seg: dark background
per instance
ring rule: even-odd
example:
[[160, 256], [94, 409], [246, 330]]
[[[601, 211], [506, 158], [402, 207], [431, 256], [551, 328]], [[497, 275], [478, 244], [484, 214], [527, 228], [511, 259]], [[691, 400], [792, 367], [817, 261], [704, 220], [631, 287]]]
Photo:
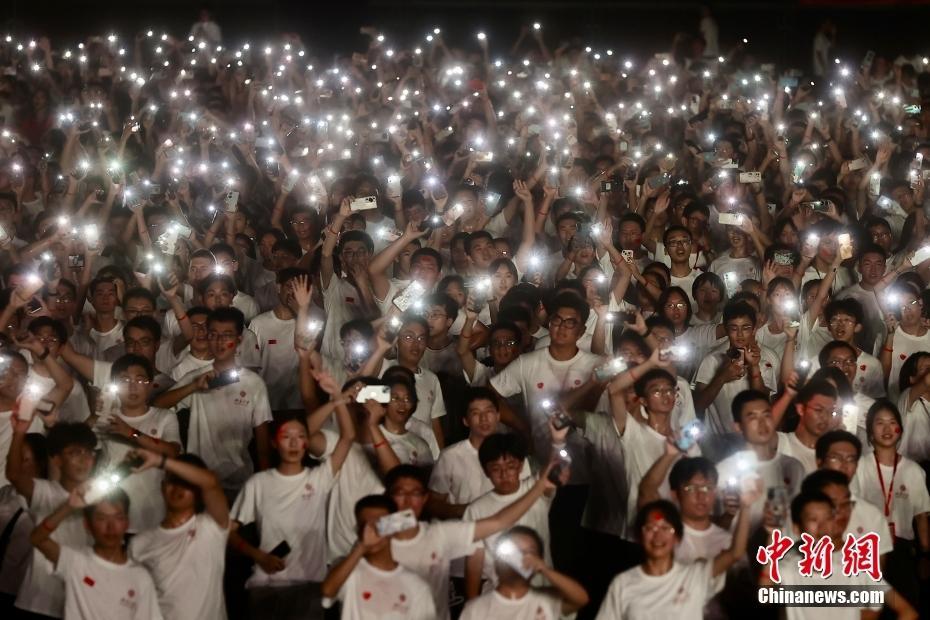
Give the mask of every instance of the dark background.
[[[567, 37], [576, 37], [593, 47], [609, 45], [618, 53], [636, 49], [635, 57], [666, 50], [674, 32], [697, 32], [700, 2], [649, 1], [514, 2], [510, 1], [362, 0], [321, 3], [289, 0], [234, 0], [210, 3], [228, 45], [284, 31], [298, 32], [315, 55], [321, 51], [346, 52], [363, 48], [366, 40], [357, 33], [362, 24], [378, 24], [396, 43], [419, 41], [435, 25], [442, 26], [447, 43], [474, 45], [474, 33], [481, 29], [488, 33], [492, 53], [507, 51], [523, 25], [537, 20], [543, 23], [550, 48]], [[721, 45], [725, 50], [743, 36], [750, 37], [750, 51], [763, 60], [808, 67], [812, 39], [820, 20], [830, 16], [838, 25], [838, 54], [853, 61], [860, 58], [870, 48], [881, 54], [930, 53], [930, 1], [796, 0], [781, 2], [711, 2], [720, 30]], [[179, 0], [156, 0], [41, 2], [7, 0], [0, 12], [0, 26], [6, 31], [32, 36], [42, 34], [52, 37], [54, 46], [91, 33], [101, 33], [114, 28], [127, 35], [138, 30], [167, 28], [174, 35], [186, 34], [202, 3]]]

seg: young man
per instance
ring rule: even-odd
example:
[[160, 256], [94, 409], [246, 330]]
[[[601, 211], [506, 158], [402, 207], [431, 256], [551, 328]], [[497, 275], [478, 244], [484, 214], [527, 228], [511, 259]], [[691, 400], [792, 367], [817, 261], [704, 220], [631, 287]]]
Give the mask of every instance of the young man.
[[724, 309], [723, 320], [728, 340], [725, 344], [713, 349], [700, 365], [695, 378], [695, 408], [699, 411], [706, 411], [705, 422], [709, 434], [725, 437], [733, 432], [733, 422], [730, 403], [737, 394], [747, 389], [752, 389], [766, 393], [773, 393], [777, 386], [778, 358], [773, 351], [757, 343], [755, 336], [757, 325], [757, 312], [746, 302], [729, 303]]
[[862, 312], [859, 323], [861, 328], [857, 329], [854, 338], [857, 347], [871, 354], [875, 350], [877, 341], [885, 331], [884, 314], [876, 297], [877, 287], [885, 277], [887, 254], [886, 250], [876, 243], [872, 243], [860, 249], [856, 264], [860, 280], [844, 289], [836, 295], [835, 300], [854, 300], [859, 302]]
[[898, 283], [893, 288], [889, 288], [879, 301], [887, 312], [886, 319], [887, 326], [885, 340], [879, 355], [886, 379], [888, 396], [893, 402], [897, 400], [901, 392], [909, 386], [899, 386], [899, 378], [902, 366], [913, 353], [930, 351], [930, 329], [925, 325], [923, 300], [916, 286], [909, 283]]
[[[882, 398], [886, 393], [881, 362], [869, 352], [871, 348], [863, 349], [858, 346], [858, 335], [863, 329], [863, 307], [856, 299], [848, 298], [828, 302], [824, 311], [828, 329], [834, 340], [846, 343], [853, 347], [855, 354], [852, 367], [855, 371], [855, 380], [851, 379], [850, 384], [856, 394], [860, 392], [873, 399]], [[817, 370], [813, 365], [811, 370]]]
[[[860, 372], [864, 368], [868, 371], [869, 365], [859, 365], [859, 356], [867, 354], [861, 353], [849, 342], [834, 340], [824, 345], [818, 357], [819, 366], [824, 368], [831, 367], [839, 369], [845, 376], [851, 386], [855, 386], [852, 401], [841, 402], [844, 423], [849, 431], [855, 433], [862, 440], [866, 439], [865, 421], [867, 412], [876, 399], [862, 392], [863, 385], [860, 379]], [[878, 385], [882, 387], [880, 369]], [[850, 412], [849, 407], [854, 408]]]
[[224, 243], [217, 243], [209, 247], [216, 261], [216, 273], [226, 275], [233, 279], [235, 289], [230, 304], [243, 312], [247, 323], [259, 313], [259, 307], [252, 296], [241, 290], [240, 282], [252, 290], [247, 277], [242, 273], [239, 259], [234, 248]]
[[261, 365], [259, 373], [268, 388], [272, 411], [279, 411], [302, 408], [300, 393], [297, 387], [297, 374], [295, 370], [298, 365], [298, 357], [294, 348], [294, 338], [298, 308], [294, 293], [294, 286], [299, 276], [308, 275], [304, 271], [294, 268], [278, 271], [277, 280], [279, 304], [273, 309], [254, 318], [249, 327], [256, 335], [260, 352]]
[[143, 472], [157, 468], [165, 472], [160, 491], [165, 505], [165, 515], [159, 526], [142, 532], [133, 537], [129, 546], [130, 557], [144, 566], [152, 576], [158, 592], [158, 601], [163, 617], [181, 620], [224, 620], [226, 616], [223, 582], [226, 542], [230, 523], [228, 505], [218, 479], [197, 456], [188, 453], [175, 459], [139, 447], [134, 453], [145, 460], [136, 471]]
[[103, 352], [122, 341], [122, 322], [115, 317], [119, 302], [116, 282], [111, 278], [95, 278], [88, 286], [89, 301], [94, 310], [89, 327], [76, 329], [71, 341], [71, 345], [76, 351], [93, 359], [103, 359]]
[[[517, 525], [498, 538], [495, 554], [495, 571], [498, 576], [498, 583], [495, 589], [469, 601], [460, 616], [461, 620], [484, 620], [494, 618], [531, 618], [541, 620], [554, 620], [573, 613], [586, 605], [589, 599], [582, 585], [571, 578], [551, 568], [544, 560], [544, 542], [531, 528]], [[537, 573], [552, 586], [545, 588], [536, 588], [531, 585], [531, 580]]]
[[[516, 434], [496, 434], [486, 439], [479, 450], [479, 457], [483, 471], [492, 483], [492, 490], [468, 505], [463, 515], [464, 521], [479, 522], [505, 513], [513, 514], [515, 519], [507, 525], [519, 524], [530, 527], [537, 532], [543, 541], [543, 552], [546, 559], [550, 558], [549, 539], [549, 510], [556, 487], [546, 479], [547, 467], [542, 471], [539, 478], [521, 478], [527, 456], [525, 442]], [[495, 581], [493, 554], [498, 536], [491, 534], [474, 539], [484, 544], [473, 547], [473, 551], [466, 560], [465, 573], [465, 596], [470, 599], [479, 595], [482, 580]], [[564, 430], [557, 439], [564, 444]], [[521, 506], [518, 513], [511, 510], [517, 505]]]
[[663, 233], [663, 243], [669, 258], [671, 275], [670, 286], [677, 286], [683, 289], [689, 296], [692, 306], [697, 305], [692, 295], [693, 281], [703, 272], [692, 266], [692, 237], [688, 229], [683, 226], [672, 225]]
[[[192, 371], [180, 380], [175, 388], [155, 398], [152, 404], [165, 408], [190, 408], [190, 423], [187, 440], [187, 450], [202, 457], [209, 468], [219, 476], [224, 490], [233, 495], [254, 471], [248, 445], [254, 437], [259, 471], [267, 469], [270, 462], [270, 447], [268, 429], [271, 415], [266, 386], [259, 376], [247, 368], [236, 367], [236, 349], [241, 342], [244, 328], [241, 311], [231, 308], [220, 308], [211, 313], [207, 325], [210, 348], [214, 361], [211, 369]], [[210, 381], [219, 378], [223, 385], [211, 388]]]
[[[156, 320], [147, 316], [137, 316], [123, 326], [123, 344], [127, 353], [143, 357], [155, 368], [160, 346], [161, 328]], [[73, 349], [70, 341], [61, 346], [60, 351], [62, 359], [95, 388], [102, 391], [111, 380], [113, 362], [99, 360], [82, 354]], [[151, 385], [153, 396], [162, 394], [174, 384], [174, 379], [157, 369]]]
[[855, 281], [849, 270], [842, 266], [837, 267], [834, 265], [839, 252], [838, 235], [843, 232], [842, 225], [834, 219], [823, 219], [805, 232], [801, 240], [802, 247], [806, 243], [807, 235], [819, 237], [816, 254], [812, 257], [802, 255], [802, 266], [806, 266], [802, 279], [802, 285], [811, 280], [822, 279], [830, 271], [834, 271], [834, 278], [831, 288], [831, 293], [835, 293], [852, 285]]
[[[130, 559], [125, 548], [125, 537], [128, 526], [129, 498], [122, 490], [116, 488], [95, 504], [88, 505], [84, 499], [85, 488], [79, 487], [71, 491], [66, 501], [40, 522], [31, 534], [31, 542], [54, 567], [55, 575], [63, 581], [65, 598], [64, 605], [64, 617], [91, 620], [104, 617], [146, 620], [162, 618], [154, 582], [146, 569]], [[65, 522], [78, 516], [79, 510], [83, 515], [83, 522], [93, 539], [93, 547], [68, 545], [57, 542], [52, 536], [56, 529]]]
[[[145, 316], [154, 317], [156, 310], [156, 296], [147, 289], [138, 287], [130, 289], [124, 294], [121, 308], [123, 321], [128, 322], [138, 316]], [[114, 361], [126, 353], [125, 343], [118, 343], [104, 350], [101, 355], [101, 359], [108, 361]], [[180, 311], [183, 315], [183, 306]]]
[[[99, 411], [87, 422], [99, 435], [103, 453], [102, 465], [111, 467], [119, 464], [132, 449], [139, 447], [170, 457], [175, 457], [182, 451], [177, 417], [173, 412], [149, 406], [154, 371], [149, 361], [141, 356], [127, 354], [113, 363], [110, 385], [117, 390], [118, 400], [109, 411]], [[154, 527], [160, 522], [165, 509], [158, 492], [163, 477], [158, 470], [151, 470], [132, 476], [120, 486], [130, 499], [129, 531], [135, 533]]]
[[416, 222], [410, 221], [401, 236], [373, 258], [368, 267], [374, 298], [382, 315], [387, 315], [391, 308], [394, 298], [411, 282], [415, 281], [422, 285], [425, 292], [432, 292], [440, 278], [443, 266], [442, 256], [434, 248], [424, 247], [416, 249], [410, 257], [409, 281], [390, 279], [387, 274], [390, 266], [411, 243], [416, 242], [428, 232], [419, 230]]
[[[94, 465], [94, 449], [98, 440], [87, 425], [79, 423], [59, 423], [49, 431], [47, 443], [51, 465], [61, 474], [57, 481], [35, 478], [35, 472], [23, 467], [23, 447], [29, 422], [17, 419], [13, 427], [13, 435], [6, 463], [6, 477], [20, 495], [24, 497], [37, 524], [49, 515], [79, 487], [89, 479]], [[61, 618], [65, 608], [65, 589], [63, 583], [53, 575], [53, 570], [36, 552], [16, 599], [16, 607], [26, 612]], [[80, 547], [89, 545], [92, 541], [80, 515], [69, 514], [52, 535], [57, 543]]]
[[[490, 386], [499, 396], [506, 398], [519, 394], [523, 397], [525, 409], [530, 416], [533, 453], [538, 459], [547, 460], [551, 441], [546, 411], [541, 405], [542, 401], [563, 398], [590, 402], [592, 408], [603, 388], [592, 380], [592, 370], [604, 360], [599, 356], [579, 350], [578, 341], [582, 336], [590, 313], [589, 305], [574, 293], [561, 293], [553, 300], [549, 308], [549, 330], [551, 339], [548, 347], [523, 354], [490, 380]], [[568, 436], [569, 453], [581, 454], [584, 449], [581, 439], [576, 433]], [[502, 421], [509, 426], [520, 428], [520, 422], [508, 407], [502, 410]], [[573, 480], [580, 481], [586, 478], [586, 468], [579, 461], [573, 469]]]
[[459, 305], [449, 296], [442, 293], [436, 293], [426, 298], [424, 305], [425, 315], [429, 329], [427, 344], [423, 358], [423, 366], [436, 374], [450, 377], [453, 381], [460, 382], [462, 375], [462, 364], [457, 353], [457, 339], [450, 334], [451, 326], [458, 315]]
[[[543, 474], [528, 491], [491, 515], [471, 515], [472, 519], [429, 522], [420, 520], [416, 527], [397, 533], [391, 540], [392, 555], [401, 565], [419, 575], [430, 584], [439, 618], [447, 619], [449, 615], [449, 576], [451, 561], [468, 556], [476, 544], [497, 534], [516, 523], [529, 510], [535, 506], [538, 499], [545, 493], [554, 491], [555, 487]], [[394, 500], [400, 510], [411, 509], [419, 521], [425, 507], [428, 494], [423, 471], [411, 466], [402, 465], [389, 472], [385, 480], [386, 494]]]
[[187, 311], [187, 317], [191, 326], [193, 335], [187, 346], [179, 355], [176, 362], [171, 371], [171, 377], [173, 381], [177, 381], [191, 371], [203, 368], [211, 364], [213, 360], [207, 335], [207, 321], [211, 310], [203, 306], [194, 306]]
[[810, 381], [801, 388], [795, 400], [795, 407], [800, 420], [794, 432], [778, 432], [777, 447], [778, 453], [793, 457], [802, 463], [806, 475], [817, 469], [815, 449], [817, 439], [837, 426], [837, 393], [833, 385], [825, 381]]
[[[464, 424], [470, 433], [466, 439], [446, 447], [441, 452], [429, 480], [430, 497], [429, 501], [430, 515], [441, 518], [461, 518], [469, 504], [493, 489], [493, 485], [483, 471], [479, 458], [479, 450], [485, 440], [496, 433], [500, 420], [497, 397], [488, 388], [471, 388], [466, 396]], [[530, 473], [529, 463], [525, 461], [521, 479], [528, 477]]]
[[[875, 581], [864, 571], [854, 576], [846, 576], [842, 570], [835, 569], [843, 563], [842, 551], [845, 540], [843, 523], [848, 517], [849, 492], [847, 488], [843, 497], [833, 498], [824, 492], [817, 490], [817, 485], [805, 483], [801, 493], [791, 501], [790, 511], [794, 537], [806, 533], [818, 542], [823, 536], [828, 536], [833, 544], [832, 564], [835, 568], [829, 577], [817, 576], [817, 585], [824, 588], [846, 586], [874, 586], [885, 591], [885, 602], [896, 614], [899, 619], [916, 620], [918, 615], [905, 599], [896, 592], [883, 580]], [[812, 620], [828, 614], [832, 620], [859, 620], [869, 608], [845, 607], [802, 607], [790, 606], [785, 609], [788, 620]], [[779, 564], [782, 583], [774, 585], [766, 568], [760, 572], [759, 586], [769, 588], [777, 585], [790, 586], [805, 586], [811, 584], [811, 577], [800, 575], [798, 544], [788, 554]], [[879, 609], [872, 609], [876, 616]]]
[[357, 524], [358, 542], [352, 549], [348, 556], [331, 569], [321, 587], [325, 606], [330, 606], [335, 598], [342, 602], [342, 620], [435, 620], [438, 616], [433, 596], [426, 581], [394, 560], [392, 553], [391, 537], [382, 537], [377, 532], [376, 525], [380, 519], [398, 511], [392, 498], [384, 496], [365, 496], [356, 503], [355, 510]]
[[718, 464], [717, 471], [728, 486], [748, 476], [761, 478], [765, 493], [751, 506], [750, 527], [753, 532], [761, 524], [765, 500], [770, 489], [783, 489], [788, 497], [793, 497], [798, 491], [806, 472], [800, 460], [776, 450], [776, 425], [767, 393], [752, 390], [746, 390], [733, 397], [732, 412], [736, 428], [747, 445], [746, 449], [729, 456]]

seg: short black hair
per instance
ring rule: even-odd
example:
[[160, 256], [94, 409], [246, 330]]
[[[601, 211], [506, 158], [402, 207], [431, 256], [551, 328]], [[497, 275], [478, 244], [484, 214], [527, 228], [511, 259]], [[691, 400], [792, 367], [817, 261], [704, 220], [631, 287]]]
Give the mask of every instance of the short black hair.
[[443, 264], [443, 260], [441, 254], [433, 248], [429, 247], [420, 247], [411, 254], [411, 266], [418, 260], [423, 257], [431, 257], [436, 263], [438, 271], [442, 272]]
[[484, 386], [476, 386], [468, 389], [465, 394], [464, 401], [464, 411], [467, 411], [469, 406], [474, 402], [478, 400], [486, 400], [491, 402], [495, 408], [499, 408], [499, 399], [494, 391]]
[[[831, 498], [821, 491], [817, 490], [803, 491], [792, 500], [790, 508], [792, 521], [795, 525], [800, 525], [803, 512], [807, 505], [813, 503], [824, 503], [833, 508], [833, 504]], [[838, 474], [842, 476], [840, 472], [833, 472]]]
[[541, 536], [533, 528], [523, 525], [515, 525], [501, 534], [498, 538], [496, 544], [498, 545], [504, 540], [510, 539], [515, 535], [522, 535], [528, 537], [534, 542], [539, 557], [545, 557], [545, 544]]
[[276, 283], [279, 285], [283, 285], [293, 279], [303, 276], [309, 276], [309, 274], [306, 270], [295, 267], [290, 267], [278, 271], [276, 275]]
[[388, 471], [384, 479], [385, 494], [390, 496], [397, 481], [404, 478], [414, 480], [420, 484], [424, 491], [428, 489], [428, 475], [425, 469], [411, 464], [400, 464]]
[[30, 322], [27, 328], [32, 335], [37, 335], [39, 328], [48, 327], [52, 329], [60, 344], [65, 344], [68, 339], [68, 335], [67, 328], [59, 321], [47, 316], [40, 316]]
[[232, 307], [218, 308], [209, 314], [207, 322], [208, 330], [211, 324], [218, 322], [228, 322], [234, 324], [237, 334], [241, 336], [245, 327], [245, 319], [243, 314], [239, 309]]
[[802, 482], [801, 487], [801, 493], [818, 492], [822, 492], [825, 487], [829, 485], [836, 485], [848, 487], [850, 480], [841, 472], [829, 469], [818, 469], [807, 475]]
[[340, 339], [345, 339], [351, 331], [356, 331], [366, 340], [371, 340], [376, 335], [369, 321], [364, 319], [352, 319], [342, 324], [339, 331], [339, 335]]
[[713, 462], [704, 457], [685, 457], [677, 461], [670, 471], [668, 480], [671, 489], [678, 491], [697, 475], [700, 474], [716, 483], [718, 479], [718, 473], [716, 467]]
[[845, 430], [838, 429], [826, 432], [818, 438], [815, 444], [815, 456], [818, 461], [825, 459], [829, 450], [834, 444], [844, 442], [855, 446], [857, 459], [862, 455], [862, 443], [856, 435]]
[[393, 499], [385, 495], [367, 495], [358, 500], [354, 507], [354, 515], [357, 522], [363, 510], [371, 508], [380, 508], [384, 509], [389, 513], [393, 513], [397, 511], [397, 506]]
[[835, 299], [829, 302], [824, 309], [824, 313], [826, 321], [828, 325], [837, 314], [845, 314], [853, 317], [857, 324], [864, 324], [864, 313], [862, 305], [859, 301], [853, 298], [845, 298], [843, 299]]
[[90, 450], [94, 450], [97, 443], [97, 439], [96, 435], [90, 427], [83, 423], [78, 423], [60, 422], [52, 426], [47, 435], [47, 444], [49, 457], [53, 457], [61, 454], [64, 449], [70, 446], [77, 446], [86, 448]]
[[225, 242], [217, 242], [209, 247], [211, 253], [215, 258], [217, 254], [225, 254], [231, 256], [233, 260], [238, 261], [238, 256], [234, 248]]
[[834, 340], [825, 344], [820, 351], [818, 355], [818, 360], [822, 369], [828, 367], [828, 362], [830, 354], [837, 349], [846, 349], [852, 352], [854, 361], [859, 354], [854, 346], [844, 341]]
[[130, 506], [130, 499], [127, 493], [121, 488], [117, 486], [108, 491], [104, 496], [97, 500], [94, 504], [90, 504], [84, 507], [82, 511], [84, 517], [88, 522], [92, 519], [97, 506], [101, 503], [105, 502], [109, 503], [120, 504], [128, 517]]
[[642, 530], [650, 516], [654, 512], [658, 512], [673, 528], [677, 537], [681, 539], [683, 535], [683, 525], [679, 511], [675, 504], [668, 500], [664, 499], [660, 499], [648, 503], [641, 507], [636, 515], [634, 525], [634, 532], [637, 537], [641, 537]]
[[575, 310], [579, 315], [582, 329], [590, 316], [590, 306], [584, 299], [573, 293], [560, 293], [551, 301], [549, 311], [550, 316], [555, 314], [561, 308], [566, 308]]
[[150, 333], [155, 341], [160, 341], [162, 333], [161, 326], [157, 320], [148, 315], [141, 315], [133, 318], [124, 325], [122, 332], [124, 336], [130, 328], [134, 328], [146, 331]]
[[831, 384], [823, 380], [812, 380], [808, 382], [800, 389], [796, 398], [796, 403], [808, 403], [814, 396], [821, 395], [835, 399], [839, 397], [836, 388]]
[[39, 433], [27, 433], [24, 438], [32, 452], [38, 478], [47, 479], [49, 467], [49, 456], [47, 442], [47, 438], [43, 435]]
[[393, 387], [399, 385], [405, 387], [408, 391], [410, 401], [411, 411], [415, 411], [419, 403], [419, 399], [416, 390], [415, 375], [409, 369], [399, 366], [394, 366], [386, 369], [381, 378], [381, 382], [389, 387]]
[[156, 296], [148, 289], [140, 287], [134, 287], [125, 292], [122, 302], [124, 307], [128, 300], [133, 298], [140, 299], [144, 299], [152, 305], [153, 309], [157, 309], [157, 303]]
[[[886, 398], [882, 398], [875, 401], [870, 407], [867, 413], [865, 424], [866, 424], [866, 432], [867, 438], [870, 444], [872, 443], [872, 428], [874, 424], [874, 420], [881, 411], [886, 410], [891, 412], [895, 418], [901, 430], [903, 431], [904, 425], [901, 414], [897, 406], [890, 400]], [[899, 441], [901, 436], [899, 435]]]
[[426, 299], [424, 305], [425, 307], [438, 306], [442, 306], [446, 314], [448, 319], [453, 321], [458, 317], [459, 305], [451, 296], [441, 292], [430, 294]]
[[489, 463], [500, 459], [506, 456], [510, 456], [521, 461], [525, 460], [527, 456], [527, 448], [525, 440], [518, 434], [497, 433], [485, 438], [478, 451], [479, 460], [483, 471]]
[[[163, 480], [163, 484], [171, 484], [184, 487], [190, 490], [195, 495], [195, 512], [201, 513], [205, 510], [205, 506], [202, 489], [197, 485], [193, 484], [181, 477], [166, 470]], [[197, 455], [192, 453], [183, 453], [174, 458], [178, 461], [209, 471], [208, 465]]]
[[211, 285], [217, 282], [222, 283], [224, 287], [230, 294], [234, 296], [238, 290], [234, 279], [231, 275], [223, 273], [210, 273], [199, 283], [198, 290], [199, 294], [203, 296]]
[[737, 424], [741, 422], [743, 409], [748, 402], [763, 401], [770, 404], [769, 396], [760, 390], [748, 389], [740, 392], [732, 399], [731, 407], [732, 417]]
[[102, 284], [113, 284], [115, 287], [115, 281], [114, 277], [102, 276], [97, 275], [89, 284], [87, 289], [90, 297], [93, 296], [97, 287]]
[[479, 230], [469, 234], [465, 239], [464, 246], [466, 254], [470, 255], [473, 243], [479, 239], [484, 238], [493, 243], [493, 237], [490, 232], [483, 230]]
[[754, 326], [756, 324], [757, 316], [756, 310], [747, 302], [740, 300], [732, 300], [724, 306], [722, 321], [724, 325], [731, 320], [738, 318], [748, 318]]
[[141, 356], [133, 354], [125, 354], [112, 363], [110, 376], [112, 381], [116, 381], [119, 374], [126, 371], [132, 366], [137, 366], [143, 369], [150, 382], [154, 379], [154, 368], [151, 362], [147, 359]]
[[653, 368], [645, 373], [642, 377], [635, 381], [634, 386], [635, 393], [641, 398], [646, 397], [646, 389], [648, 384], [653, 381], [660, 379], [669, 381], [673, 387], [677, 387], [677, 379], [667, 370], [660, 368]]

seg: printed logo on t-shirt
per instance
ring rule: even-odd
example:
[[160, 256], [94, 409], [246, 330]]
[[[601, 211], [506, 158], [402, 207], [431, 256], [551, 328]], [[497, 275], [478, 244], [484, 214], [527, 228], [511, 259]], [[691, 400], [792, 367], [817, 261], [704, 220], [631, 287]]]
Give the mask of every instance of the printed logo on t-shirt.
[[85, 576], [83, 580], [83, 584], [84, 583], [90, 587], [94, 587], [95, 583], [95, 580], [89, 576]]
[[246, 397], [247, 395], [245, 391], [240, 391], [239, 397], [234, 399], [234, 404], [238, 406], [247, 406], [250, 404], [250, 400]]
[[689, 594], [682, 585], [676, 593], [672, 601], [674, 605], [681, 605], [685, 604], [689, 597]]
[[121, 597], [120, 601], [120, 605], [135, 612], [138, 606], [138, 603], [135, 599], [135, 592], [133, 589], [129, 589], [126, 594], [126, 596]]
[[307, 483], [304, 485], [304, 489], [301, 495], [304, 498], [308, 499], [312, 497], [315, 493], [315, 489], [311, 483]]
[[278, 343], [277, 339], [269, 339], [268, 342], [269, 345], [273, 345]]

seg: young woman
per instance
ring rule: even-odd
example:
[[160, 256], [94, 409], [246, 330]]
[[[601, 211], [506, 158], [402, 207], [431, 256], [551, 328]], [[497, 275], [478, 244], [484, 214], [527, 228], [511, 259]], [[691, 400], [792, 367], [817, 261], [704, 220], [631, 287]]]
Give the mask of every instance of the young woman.
[[[425, 466], [431, 466], [433, 462], [432, 452], [426, 438], [431, 431], [430, 427], [418, 419], [412, 417], [419, 403], [412, 372], [399, 367], [392, 367], [385, 372], [382, 380], [390, 389], [390, 402], [385, 405], [372, 404], [369, 410], [369, 415], [382, 419], [380, 429], [386, 441], [394, 451], [401, 463]], [[408, 431], [408, 422], [412, 430]]]
[[878, 298], [885, 315], [887, 333], [879, 356], [886, 379], [889, 398], [896, 399], [907, 386], [898, 384], [898, 377], [904, 363], [909, 356], [919, 351], [930, 351], [930, 332], [924, 322], [924, 310], [923, 301], [917, 288], [910, 284], [900, 282]]
[[726, 290], [723, 282], [717, 274], [710, 272], [705, 272], [696, 278], [692, 286], [692, 294], [697, 306], [691, 320], [691, 325], [718, 324], [722, 322], [722, 311], [723, 303], [726, 299]]
[[788, 336], [785, 327], [790, 325], [793, 320], [800, 322], [800, 311], [794, 286], [789, 279], [781, 277], [775, 277], [768, 284], [766, 290], [766, 305], [768, 309], [768, 320], [756, 333], [757, 342], [775, 351], [780, 358], [784, 351]]
[[[309, 451], [320, 456], [326, 449], [326, 439], [321, 431], [309, 436], [307, 423], [303, 417], [286, 417], [278, 424], [273, 441], [279, 462], [275, 468], [254, 474], [246, 483], [236, 500], [231, 511], [234, 522], [229, 544], [255, 562], [254, 572], [246, 583], [253, 617], [264, 615], [285, 618], [304, 617], [310, 608], [322, 614], [319, 585], [326, 576], [326, 510], [329, 493], [355, 439], [355, 427], [345, 406], [350, 400], [343, 393], [310, 415], [330, 414], [336, 410], [340, 435], [331, 457], [317, 468], [307, 468], [304, 462]], [[252, 545], [236, 532], [237, 528], [255, 522], [259, 530], [260, 543], [258, 547]]]
[[675, 550], [683, 535], [683, 524], [678, 509], [669, 500], [658, 500], [648, 503], [639, 510], [635, 519], [634, 530], [639, 537], [646, 559], [641, 565], [621, 573], [612, 581], [597, 616], [597, 620], [639, 620], [649, 618], [675, 618], [679, 620], [700, 620], [703, 616], [703, 609], [708, 600], [723, 587], [723, 578], [725, 571], [745, 554], [749, 531], [749, 509], [760, 493], [759, 489], [744, 489], [740, 496], [741, 508], [730, 547], [722, 551], [710, 561], [702, 560], [686, 565], [675, 561]]

